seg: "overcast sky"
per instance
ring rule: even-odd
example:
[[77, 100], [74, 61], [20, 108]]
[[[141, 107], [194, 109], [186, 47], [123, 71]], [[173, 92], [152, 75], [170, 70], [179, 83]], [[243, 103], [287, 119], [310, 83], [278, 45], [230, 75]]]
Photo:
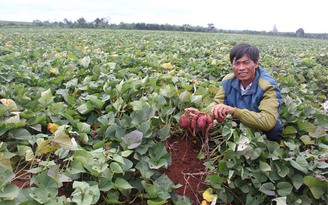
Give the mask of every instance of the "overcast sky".
[[279, 32], [295, 32], [299, 28], [303, 28], [306, 33], [328, 33], [328, 13], [326, 0], [250, 0], [142, 0], [0, 0], [0, 20], [27, 21], [39, 20], [44, 21], [62, 21], [66, 18], [71, 21], [75, 21], [79, 18], [83, 17], [88, 22], [94, 21], [97, 18], [108, 18], [109, 23], [119, 24], [120, 22], [129, 23], [149, 23], [179, 25], [187, 24], [206, 27], [210, 22], [218, 29], [244, 30], [267, 31], [271, 31], [275, 25]]

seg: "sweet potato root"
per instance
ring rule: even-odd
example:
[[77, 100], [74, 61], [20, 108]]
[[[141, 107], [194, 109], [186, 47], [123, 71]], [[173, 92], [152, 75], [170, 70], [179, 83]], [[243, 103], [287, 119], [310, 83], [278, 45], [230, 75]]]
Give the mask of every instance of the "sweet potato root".
[[192, 108], [187, 108], [186, 110], [185, 108], [185, 113], [180, 116], [179, 121], [179, 125], [182, 129], [190, 131], [195, 136], [196, 136], [196, 132], [198, 130], [196, 129], [205, 131], [205, 135], [208, 135], [209, 131], [213, 126], [213, 117], [208, 114], [197, 110]]
[[191, 127], [191, 120], [186, 114], [182, 114], [179, 119], [179, 125], [182, 129], [187, 130]]

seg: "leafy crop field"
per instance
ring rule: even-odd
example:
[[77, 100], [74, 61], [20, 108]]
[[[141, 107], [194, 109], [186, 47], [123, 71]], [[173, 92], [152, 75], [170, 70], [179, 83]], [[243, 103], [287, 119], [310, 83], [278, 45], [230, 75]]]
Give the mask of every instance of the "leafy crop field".
[[268, 141], [261, 132], [235, 123], [228, 118], [222, 123], [215, 122], [214, 127], [210, 132], [210, 140], [207, 145], [208, 152], [199, 151], [197, 158], [204, 161], [204, 182], [209, 187], [205, 190], [193, 190], [203, 195], [202, 204], [267, 204], [324, 205], [328, 200], [328, 115], [322, 106], [328, 95], [328, 40], [202, 33], [109, 30], [1, 29], [0, 35], [0, 204], [146, 204], [150, 205], [173, 204], [199, 204], [200, 202], [175, 192], [181, 185], [173, 182], [165, 172], [174, 165], [167, 141], [173, 137], [202, 144], [202, 133], [197, 133], [197, 137], [188, 136], [176, 124], [185, 107], [202, 108], [209, 104], [220, 86], [221, 79], [230, 72], [229, 49], [237, 43], [244, 42], [256, 45], [260, 50], [261, 65], [279, 82], [284, 99], [281, 115], [284, 127], [284, 141], [281, 145]]

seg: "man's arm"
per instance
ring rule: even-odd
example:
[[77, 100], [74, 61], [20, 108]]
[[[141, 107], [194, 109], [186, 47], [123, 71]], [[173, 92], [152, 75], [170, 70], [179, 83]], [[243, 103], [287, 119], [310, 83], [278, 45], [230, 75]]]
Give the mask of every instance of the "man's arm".
[[263, 98], [259, 106], [259, 112], [250, 111], [246, 109], [241, 109], [235, 108], [234, 110], [233, 117], [238, 119], [244, 124], [249, 127], [262, 130], [264, 131], [268, 131], [274, 127], [277, 121], [278, 117], [278, 110], [279, 104], [275, 88], [274, 86], [270, 85], [271, 86], [266, 86], [266, 90], [264, 92]]

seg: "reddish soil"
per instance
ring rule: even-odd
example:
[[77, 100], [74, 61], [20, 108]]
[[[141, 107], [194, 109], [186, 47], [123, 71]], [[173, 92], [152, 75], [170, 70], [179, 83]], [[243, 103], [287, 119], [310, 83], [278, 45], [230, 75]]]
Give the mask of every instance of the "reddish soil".
[[172, 161], [171, 165], [168, 169], [164, 171], [172, 181], [176, 184], [182, 185], [181, 187], [175, 190], [175, 193], [187, 197], [193, 201], [193, 204], [201, 204], [202, 199], [202, 193], [208, 188], [204, 181], [205, 177], [204, 172], [205, 170], [203, 165], [203, 161], [197, 158], [199, 150], [193, 142], [188, 138], [183, 137], [179, 136], [171, 136], [167, 141], [167, 150], [171, 153], [172, 157]]

